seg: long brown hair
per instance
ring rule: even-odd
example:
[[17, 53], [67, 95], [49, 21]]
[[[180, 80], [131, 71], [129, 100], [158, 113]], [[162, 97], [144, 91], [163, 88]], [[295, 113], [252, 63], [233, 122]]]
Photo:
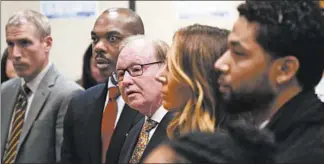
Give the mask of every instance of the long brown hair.
[[175, 79], [181, 84], [187, 84], [190, 88], [192, 93], [191, 96], [183, 109], [181, 109], [170, 123], [167, 130], [168, 135], [171, 139], [177, 134], [183, 134], [194, 131], [213, 132], [215, 131], [216, 117], [216, 110], [218, 105], [217, 100], [220, 93], [217, 93], [218, 87], [217, 83], [218, 73], [215, 72], [213, 68], [214, 63], [220, 56], [223, 53], [227, 50], [227, 37], [230, 31], [209, 26], [203, 25], [195, 24], [193, 25], [180, 29], [173, 35], [174, 52], [168, 56], [168, 69]]

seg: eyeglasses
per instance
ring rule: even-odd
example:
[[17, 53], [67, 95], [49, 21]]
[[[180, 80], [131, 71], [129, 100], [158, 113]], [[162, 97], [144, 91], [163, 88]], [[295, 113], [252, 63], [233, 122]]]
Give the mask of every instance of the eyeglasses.
[[159, 62], [155, 62], [144, 64], [138, 64], [132, 65], [125, 69], [117, 69], [117, 72], [113, 72], [113, 77], [115, 81], [119, 82], [123, 81], [124, 76], [126, 71], [133, 77], [140, 76], [143, 74], [143, 67], [146, 66], [155, 64], [164, 63], [164, 61], [157, 61]]

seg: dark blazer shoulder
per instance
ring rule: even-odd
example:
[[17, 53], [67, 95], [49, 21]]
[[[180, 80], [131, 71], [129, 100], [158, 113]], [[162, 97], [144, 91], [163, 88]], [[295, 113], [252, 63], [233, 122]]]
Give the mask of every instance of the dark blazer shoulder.
[[[102, 94], [108, 91], [105, 88], [106, 85], [104, 84], [99, 84], [97, 85], [92, 87], [88, 89], [77, 93], [72, 99], [70, 105], [74, 107], [76, 106], [78, 107], [86, 107], [84, 106], [86, 103], [90, 103], [94, 101], [98, 101], [100, 96], [104, 96]], [[84, 108], [82, 108], [81, 109], [77, 109], [80, 110]]]
[[99, 163], [100, 160], [101, 142], [100, 138], [101, 134], [100, 130], [101, 128], [101, 118], [107, 90], [105, 90], [106, 86], [105, 84], [99, 84], [79, 93], [73, 97], [69, 105], [67, 113], [65, 116], [64, 125], [64, 139], [62, 149], [62, 161], [65, 163]]
[[104, 91], [108, 92], [107, 91], [106, 86], [105, 84], [100, 84], [96, 85], [88, 89], [81, 93], [77, 96], [76, 97], [75, 99], [79, 99], [80, 100], [84, 99], [88, 99], [94, 95], [99, 95]]
[[139, 120], [145, 116], [141, 115], [138, 111], [133, 109], [126, 104], [125, 104], [119, 120], [116, 127], [112, 137], [110, 145], [107, 152], [106, 161], [108, 161], [108, 163], [118, 163], [119, 159], [120, 153], [127, 137], [132, 128], [136, 125]]
[[133, 151], [137, 143], [139, 136], [139, 134], [141, 130], [145, 120], [145, 118], [142, 118], [137, 122], [129, 132], [122, 147], [119, 158], [119, 162], [117, 163], [128, 163], [132, 154]]

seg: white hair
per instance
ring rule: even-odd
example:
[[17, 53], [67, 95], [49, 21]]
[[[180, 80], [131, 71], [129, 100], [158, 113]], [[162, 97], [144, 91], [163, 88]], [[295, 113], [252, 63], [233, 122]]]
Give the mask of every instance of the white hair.
[[144, 35], [138, 34], [140, 35], [132, 35], [124, 39], [121, 43], [119, 49], [120, 51], [129, 44], [136, 40], [147, 40], [148, 38]]
[[127, 46], [135, 42], [135, 41], [142, 40], [147, 43], [152, 45], [156, 59], [157, 59], [160, 61], [165, 61], [168, 49], [169, 49], [169, 45], [165, 42], [161, 40], [157, 39], [155, 39], [148, 37], [144, 35], [133, 35], [124, 39], [121, 43], [119, 49], [120, 51]]

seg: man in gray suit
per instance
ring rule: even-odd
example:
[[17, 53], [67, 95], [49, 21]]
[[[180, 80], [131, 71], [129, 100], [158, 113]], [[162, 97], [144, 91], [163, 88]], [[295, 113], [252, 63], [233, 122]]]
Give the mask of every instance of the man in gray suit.
[[1, 163], [50, 163], [59, 162], [60, 158], [60, 150], [63, 138], [63, 119], [69, 102], [73, 95], [82, 90], [77, 84], [64, 78], [60, 75], [55, 67], [49, 60], [49, 52], [52, 46], [51, 28], [48, 19], [43, 15], [37, 12], [30, 10], [15, 13], [10, 19], [6, 25], [6, 39], [8, 46], [9, 54], [19, 78], [15, 78], [8, 81], [1, 86]]

